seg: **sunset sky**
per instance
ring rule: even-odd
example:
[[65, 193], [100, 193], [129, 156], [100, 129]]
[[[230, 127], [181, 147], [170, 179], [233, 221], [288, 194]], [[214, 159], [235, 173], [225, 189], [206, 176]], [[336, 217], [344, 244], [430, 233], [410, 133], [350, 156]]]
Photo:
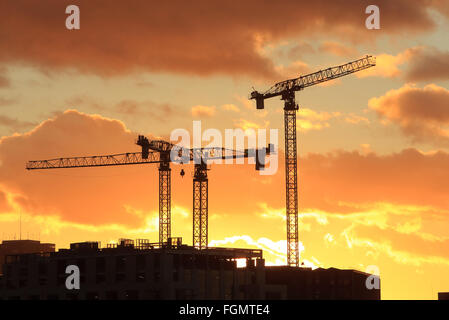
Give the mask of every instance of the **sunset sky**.
[[[436, 299], [438, 291], [449, 291], [449, 2], [442, 0], [253, 1], [153, 1], [1, 0], [0, 11], [0, 240], [19, 238], [19, 215], [22, 220], [22, 236], [55, 243], [61, 249], [73, 242], [100, 241], [104, 245], [119, 238], [145, 238], [158, 241], [158, 165], [27, 171], [25, 161], [64, 157], [109, 154], [140, 151], [135, 143], [138, 133], [168, 140], [173, 129], [181, 128], [192, 131], [192, 120], [201, 120], [203, 129], [214, 128], [223, 131], [230, 128], [279, 129], [279, 169], [275, 175], [261, 176], [252, 165], [211, 165], [209, 173], [209, 237], [211, 246], [262, 248], [267, 264], [286, 264], [286, 251], [283, 104], [277, 97], [267, 101], [265, 110], [258, 110], [248, 96], [254, 88], [263, 92], [276, 82], [354, 60], [369, 54], [378, 57], [376, 67], [301, 91], [295, 96], [298, 104], [299, 235], [302, 260], [307, 266], [349, 268], [364, 271], [372, 264], [380, 269], [382, 299]], [[192, 244], [192, 165], [172, 165], [172, 236], [182, 237], [184, 243]], [[81, 30], [67, 30], [65, 8], [72, 3], [80, 7]], [[380, 30], [367, 30], [365, 8], [372, 3], [380, 8]], [[182, 168], [187, 172], [183, 178], [178, 174]]]

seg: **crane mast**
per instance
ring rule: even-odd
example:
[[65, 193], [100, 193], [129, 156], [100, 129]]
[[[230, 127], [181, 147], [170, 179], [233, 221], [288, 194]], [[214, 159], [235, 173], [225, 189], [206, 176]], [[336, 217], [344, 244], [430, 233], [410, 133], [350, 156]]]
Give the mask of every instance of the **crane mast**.
[[285, 138], [285, 164], [286, 186], [286, 212], [287, 234], [287, 256], [288, 264], [290, 265], [299, 266], [299, 255], [298, 222], [298, 199], [297, 176], [297, 152], [296, 129], [296, 113], [298, 109], [298, 105], [295, 104], [294, 92], [287, 92], [282, 98], [284, 101], [284, 116]]
[[159, 238], [162, 243], [168, 242], [168, 239], [171, 238], [171, 173], [170, 162], [166, 161], [162, 161], [159, 165]]
[[198, 248], [203, 249], [208, 247], [208, 190], [207, 163], [202, 162], [194, 165], [193, 192], [193, 246]]
[[251, 92], [249, 99], [256, 99], [256, 109], [264, 109], [264, 100], [276, 96], [281, 96], [281, 100], [284, 100], [284, 119], [285, 141], [285, 166], [286, 188], [286, 218], [287, 240], [287, 264], [290, 266], [299, 266], [299, 249], [298, 226], [298, 194], [297, 171], [297, 152], [296, 113], [299, 108], [295, 100], [295, 92], [314, 85], [341, 77], [375, 66], [376, 62], [374, 57], [368, 55], [360, 59], [348, 63], [323, 70], [300, 77], [279, 82], [263, 93], [256, 91]]

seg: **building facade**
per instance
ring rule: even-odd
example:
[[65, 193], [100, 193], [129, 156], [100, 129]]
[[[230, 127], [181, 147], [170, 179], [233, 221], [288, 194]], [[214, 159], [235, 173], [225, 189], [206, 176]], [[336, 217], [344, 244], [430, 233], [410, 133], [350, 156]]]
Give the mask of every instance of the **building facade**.
[[34, 253], [55, 252], [55, 244], [47, 243], [41, 243], [40, 241], [32, 240], [4, 240], [0, 245], [0, 276], [2, 273], [2, 267], [5, 261], [5, 257], [8, 255], [26, 254], [30, 253]]
[[[318, 268], [313, 270], [310, 268], [297, 268], [285, 266], [271, 266], [265, 268], [266, 280], [266, 285], [282, 285], [286, 286], [287, 294], [288, 299], [301, 300], [380, 300], [381, 296], [380, 285], [380, 278], [377, 278], [380, 287], [369, 289], [366, 284], [367, 278], [372, 275], [355, 270], [344, 270], [333, 268], [326, 269]], [[278, 297], [276, 291], [272, 292], [267, 291], [266, 296], [269, 299], [282, 299], [282, 297]]]
[[[263, 299], [264, 263], [261, 250], [216, 248], [201, 251], [172, 240], [172, 244], [163, 246], [141, 241], [135, 244], [130, 240], [122, 240], [119, 245], [101, 249], [98, 242], [90, 242], [71, 244], [71, 249], [63, 249], [53, 253], [48, 253], [7, 256], [3, 278], [0, 287], [0, 297], [4, 299], [80, 299], [84, 300], [149, 299]], [[65, 283], [67, 278], [66, 269], [69, 265], [76, 265], [80, 271], [80, 290], [67, 290]], [[238, 269], [236, 259], [247, 259], [247, 267]]]
[[438, 300], [449, 300], [449, 292], [439, 292], [438, 295]]
[[[3, 275], [0, 280], [0, 299], [21, 300], [35, 299], [44, 300], [139, 300], [143, 299], [160, 300], [224, 299], [228, 300], [295, 299], [380, 299], [380, 289], [368, 290], [365, 285], [368, 274], [353, 270], [296, 268], [283, 266], [266, 266], [260, 250], [229, 248], [210, 248], [201, 250], [182, 244], [181, 238], [171, 238], [167, 244], [150, 243], [146, 240], [135, 241], [122, 239], [118, 245], [110, 245], [103, 249], [98, 242], [71, 243], [70, 249], [60, 249], [58, 252], [10, 255], [6, 256]], [[80, 289], [67, 290], [66, 281], [70, 274], [66, 274], [66, 268], [71, 265], [77, 266], [80, 272]], [[238, 267], [237, 262], [240, 258], [247, 262], [245, 267]]]

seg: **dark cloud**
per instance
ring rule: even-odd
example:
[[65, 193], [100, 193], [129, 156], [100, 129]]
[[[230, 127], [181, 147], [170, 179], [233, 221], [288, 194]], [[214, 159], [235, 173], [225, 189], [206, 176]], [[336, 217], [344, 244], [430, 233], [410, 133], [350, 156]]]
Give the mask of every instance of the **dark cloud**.
[[348, 47], [340, 43], [333, 41], [327, 41], [322, 43], [319, 50], [324, 52], [338, 56], [348, 57], [349, 56], [354, 56], [359, 54], [356, 48]]
[[420, 47], [409, 49], [408, 68], [405, 74], [405, 79], [412, 82], [421, 81], [426, 81], [449, 80], [449, 51], [442, 51], [436, 48]]
[[[375, 1], [381, 11], [382, 33], [369, 31], [365, 27], [365, 9], [372, 1], [347, 0], [329, 1], [320, 0], [312, 1], [283, 0], [279, 1], [191, 1], [174, 0], [167, 2], [157, 2], [142, 0], [123, 1], [59, 0], [5, 0], [0, 4], [0, 63], [26, 63], [40, 67], [46, 72], [64, 68], [71, 68], [81, 72], [105, 75], [116, 75], [135, 71], [168, 72], [201, 75], [219, 74], [246, 75], [272, 78], [277, 72], [272, 61], [261, 54], [259, 48], [264, 41], [279, 41], [299, 36], [308, 37], [321, 34], [340, 37], [353, 42], [369, 41], [378, 35], [403, 35], [432, 30], [435, 25], [428, 9], [447, 11], [447, 5], [440, 2], [399, 0], [395, 1], [381, 0]], [[65, 27], [65, 7], [72, 4], [79, 5], [81, 12], [81, 29], [68, 31]]]
[[35, 125], [36, 125], [36, 123], [27, 121], [23, 121], [4, 115], [0, 115], [0, 126], [4, 126], [13, 131], [28, 129], [29, 129]]
[[157, 103], [149, 100], [141, 101], [130, 99], [124, 99], [110, 106], [97, 102], [96, 100], [89, 97], [76, 96], [71, 98], [66, 101], [68, 105], [74, 108], [78, 108], [82, 106], [87, 106], [101, 113], [107, 112], [111, 112], [116, 115], [135, 118], [137, 117], [151, 119], [159, 121], [165, 120], [169, 117], [173, 118], [174, 117], [183, 116], [185, 113], [175, 106], [167, 103]]
[[[126, 129], [122, 122], [95, 115], [88, 115], [73, 110], [58, 114], [54, 117], [41, 123], [30, 132], [2, 138], [0, 142], [0, 182], [5, 191], [20, 195], [20, 204], [29, 214], [58, 215], [64, 220], [83, 223], [119, 223], [130, 224], [137, 223], [137, 219], [125, 210], [124, 205], [134, 205], [140, 208], [134, 201], [139, 189], [149, 193], [152, 188], [148, 184], [148, 171], [142, 170], [142, 176], [137, 176], [132, 174], [136, 167], [130, 166], [121, 170], [115, 167], [112, 171], [107, 168], [96, 168], [45, 171], [26, 171], [25, 167], [26, 161], [52, 158], [135, 152], [139, 150], [134, 144], [136, 136]], [[157, 196], [152, 199], [156, 208]], [[141, 199], [146, 202], [145, 196], [140, 194]], [[117, 179], [116, 174], [124, 175]]]
[[409, 86], [405, 86], [396, 90], [391, 90], [384, 95], [378, 98], [374, 98], [369, 101], [370, 108], [376, 111], [381, 118], [388, 120], [398, 125], [404, 134], [416, 141], [421, 142], [430, 142], [438, 145], [449, 146], [449, 90], [435, 85], [428, 85], [423, 88]]

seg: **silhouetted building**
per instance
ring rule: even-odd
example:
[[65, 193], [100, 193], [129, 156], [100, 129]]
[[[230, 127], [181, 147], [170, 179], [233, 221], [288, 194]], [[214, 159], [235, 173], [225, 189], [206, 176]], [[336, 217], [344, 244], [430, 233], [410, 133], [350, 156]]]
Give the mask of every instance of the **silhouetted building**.
[[438, 300], [449, 300], [449, 292], [439, 292], [438, 295]]
[[40, 243], [40, 241], [32, 240], [4, 240], [0, 245], [0, 276], [2, 273], [2, 267], [4, 263], [4, 259], [6, 255], [12, 255], [33, 253], [55, 252], [55, 244], [47, 243]]
[[[199, 250], [182, 244], [179, 238], [172, 238], [169, 245], [152, 244], [145, 240], [138, 240], [135, 246], [133, 240], [121, 240], [119, 245], [110, 245], [102, 250], [98, 242], [72, 243], [69, 249], [62, 249], [54, 253], [7, 256], [4, 275], [0, 289], [0, 298], [9, 299], [184, 299], [264, 299], [263, 285], [264, 279], [264, 263], [261, 250], [217, 248], [210, 248], [206, 250]], [[68, 276], [65, 272], [68, 265], [77, 265], [80, 270], [80, 290], [66, 290], [65, 281]], [[247, 267], [238, 269], [236, 259], [247, 259]]]
[[380, 300], [380, 289], [368, 289], [366, 286], [366, 281], [369, 274], [355, 270], [342, 270], [334, 268], [325, 269], [319, 268], [313, 270], [310, 268], [299, 268], [284, 266], [269, 266], [265, 268], [267, 290], [266, 295], [266, 299], [283, 299], [283, 297], [277, 296], [277, 291], [269, 292], [268, 285], [285, 285], [287, 290], [287, 299], [308, 300]]
[[[275, 299], [380, 299], [380, 290], [367, 290], [365, 284], [368, 274], [353, 270], [296, 268], [290, 267], [266, 266], [260, 250], [229, 248], [210, 248], [201, 250], [182, 244], [181, 238], [171, 238], [167, 244], [151, 243], [147, 240], [134, 240], [122, 239], [118, 245], [110, 245], [102, 249], [99, 242], [86, 242], [70, 244], [70, 249], [60, 249], [58, 252], [7, 256], [4, 267], [4, 275], [0, 282], [0, 299], [105, 299], [109, 300], [122, 299]], [[65, 273], [68, 265], [77, 265], [80, 271], [80, 290], [68, 290], [65, 285], [66, 280], [69, 275]], [[246, 260], [246, 267], [237, 267], [237, 258]]]

